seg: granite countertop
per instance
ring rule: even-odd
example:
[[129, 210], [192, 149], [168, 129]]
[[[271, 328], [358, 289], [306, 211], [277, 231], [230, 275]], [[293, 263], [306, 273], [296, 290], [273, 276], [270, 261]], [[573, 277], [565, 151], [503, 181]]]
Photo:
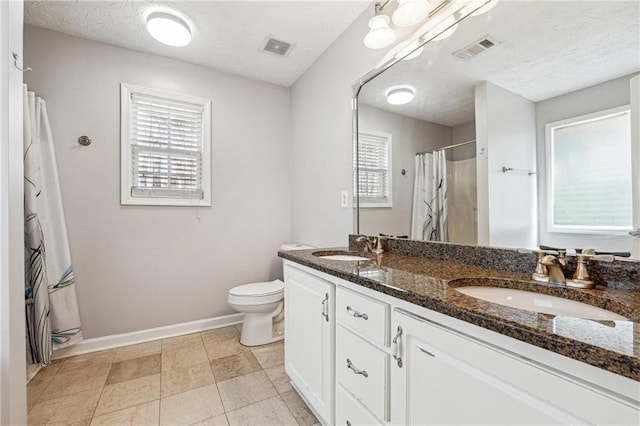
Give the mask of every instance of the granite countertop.
[[[279, 251], [280, 257], [383, 293], [566, 356], [635, 380], [640, 382], [640, 292], [615, 288], [601, 288], [590, 290], [559, 288], [533, 282], [527, 274], [483, 268], [445, 261], [387, 253], [377, 256], [370, 253], [352, 253], [372, 259], [367, 261], [347, 261], [329, 260], [314, 256], [314, 251], [347, 250], [346, 248]], [[537, 313], [487, 302], [457, 292], [454, 288], [469, 285], [510, 287], [568, 298], [610, 310], [630, 319], [626, 321], [597, 321]], [[501, 278], [489, 281], [488, 278]]]

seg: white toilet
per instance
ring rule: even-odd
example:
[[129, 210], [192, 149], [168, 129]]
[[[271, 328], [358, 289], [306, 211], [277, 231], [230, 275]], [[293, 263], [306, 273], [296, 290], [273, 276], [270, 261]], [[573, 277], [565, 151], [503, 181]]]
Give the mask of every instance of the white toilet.
[[[228, 303], [235, 310], [244, 314], [240, 343], [246, 346], [255, 346], [267, 344], [284, 339], [284, 283], [280, 280], [253, 283], [237, 286], [229, 290], [228, 297]], [[297, 244], [286, 244], [281, 246], [281, 250], [287, 250], [308, 249], [313, 247]]]

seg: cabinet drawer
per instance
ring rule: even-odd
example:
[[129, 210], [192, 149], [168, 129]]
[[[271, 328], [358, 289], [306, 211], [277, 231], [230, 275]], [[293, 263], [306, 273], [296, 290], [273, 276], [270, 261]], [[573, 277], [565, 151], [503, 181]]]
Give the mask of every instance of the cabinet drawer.
[[339, 325], [336, 330], [336, 376], [337, 382], [346, 388], [359, 401], [371, 410], [380, 420], [388, 420], [388, 392], [389, 364], [388, 355], [360, 338], [343, 327]]
[[389, 305], [375, 300], [368, 297], [346, 289], [339, 287], [336, 290], [336, 313], [338, 322], [370, 340], [384, 346], [388, 346]]
[[379, 425], [381, 424], [378, 419], [374, 416], [347, 391], [339, 384], [336, 388], [336, 419], [335, 426], [368, 426]]

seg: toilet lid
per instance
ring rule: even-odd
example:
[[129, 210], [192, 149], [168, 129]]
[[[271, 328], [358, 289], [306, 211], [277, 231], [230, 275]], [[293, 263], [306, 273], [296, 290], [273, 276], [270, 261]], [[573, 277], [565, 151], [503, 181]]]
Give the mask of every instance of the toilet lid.
[[276, 294], [284, 291], [284, 283], [280, 280], [276, 280], [269, 282], [261, 282], [242, 285], [232, 288], [228, 293], [235, 296], [266, 296]]

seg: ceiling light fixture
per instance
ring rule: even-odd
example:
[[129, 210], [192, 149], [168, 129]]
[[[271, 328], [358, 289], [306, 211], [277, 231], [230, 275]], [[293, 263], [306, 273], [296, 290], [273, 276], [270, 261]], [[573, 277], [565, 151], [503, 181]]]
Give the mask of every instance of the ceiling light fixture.
[[174, 14], [162, 11], [163, 12], [152, 12], [147, 18], [146, 26], [149, 33], [153, 38], [162, 43], [174, 47], [180, 47], [185, 46], [190, 43], [192, 37], [190, 28], [184, 19]]
[[399, 27], [410, 27], [420, 22], [428, 16], [430, 3], [426, 0], [397, 0], [399, 5], [392, 15], [392, 22]]
[[[431, 18], [413, 35], [425, 41], [431, 39], [435, 41], [442, 40], [450, 36], [457, 30], [455, 14], [459, 19], [468, 15], [476, 16], [486, 12], [495, 6], [499, 0], [443, 0], [432, 7], [429, 0], [395, 0], [398, 4], [391, 19], [384, 14], [384, 9], [392, 0], [375, 3], [375, 16], [369, 20], [370, 31], [364, 37], [365, 46], [372, 49], [380, 49], [388, 47], [397, 39], [393, 28], [389, 24], [391, 20], [395, 27], [409, 27], [425, 21], [426, 19], [445, 14], [451, 14], [436, 25], [432, 25]], [[416, 51], [414, 55], [408, 56], [404, 59], [410, 59], [419, 55], [422, 51]], [[453, 12], [452, 7], [458, 9]]]
[[406, 85], [400, 85], [389, 88], [386, 93], [387, 102], [393, 105], [403, 105], [408, 103], [412, 101], [414, 97], [415, 93], [415, 89], [413, 87]]
[[[390, 46], [395, 41], [396, 37], [395, 33], [389, 26], [390, 18], [383, 14], [383, 7], [385, 6], [380, 3], [376, 3], [375, 8], [375, 16], [369, 20], [368, 24], [370, 28], [364, 39], [365, 46], [371, 49], [381, 49]], [[386, 4], [391, 0], [387, 0]]]

